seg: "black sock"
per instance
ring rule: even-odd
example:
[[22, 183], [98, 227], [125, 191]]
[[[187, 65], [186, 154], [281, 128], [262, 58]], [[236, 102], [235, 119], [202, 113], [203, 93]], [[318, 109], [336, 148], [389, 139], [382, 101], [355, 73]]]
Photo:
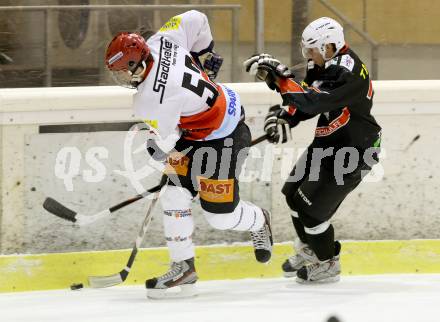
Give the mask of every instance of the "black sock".
[[333, 258], [335, 255], [335, 247], [334, 234], [334, 230], [331, 224], [328, 229], [324, 232], [319, 234], [307, 234], [307, 239], [308, 243], [311, 248], [315, 253], [320, 261], [324, 261]]
[[304, 229], [304, 226], [298, 218], [291, 216], [293, 225], [297, 234], [299, 238], [303, 243], [307, 244], [307, 236]]

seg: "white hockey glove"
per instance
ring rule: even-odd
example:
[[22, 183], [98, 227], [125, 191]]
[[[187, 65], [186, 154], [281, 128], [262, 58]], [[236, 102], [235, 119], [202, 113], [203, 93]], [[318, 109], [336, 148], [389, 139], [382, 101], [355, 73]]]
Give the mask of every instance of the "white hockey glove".
[[291, 131], [291, 127], [288, 120], [288, 113], [279, 105], [275, 105], [270, 107], [264, 123], [264, 129], [268, 141], [274, 144], [285, 143], [292, 139]]

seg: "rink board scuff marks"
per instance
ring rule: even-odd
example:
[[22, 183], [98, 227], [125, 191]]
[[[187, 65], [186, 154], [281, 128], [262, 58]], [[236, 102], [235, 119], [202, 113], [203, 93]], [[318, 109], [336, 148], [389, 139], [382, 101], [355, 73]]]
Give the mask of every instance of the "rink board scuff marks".
[[[29, 291], [57, 289], [67, 289], [73, 283], [83, 283], [87, 286], [87, 277], [93, 275], [109, 275], [120, 271], [126, 263], [130, 250], [31, 255], [10, 255], [0, 256], [0, 292]], [[343, 275], [397, 274], [412, 273], [440, 273], [440, 240], [411, 240], [409, 241], [349, 241], [343, 242], [341, 258]], [[249, 245], [233, 245], [201, 246], [196, 248], [196, 262], [198, 274], [201, 280], [219, 280], [253, 278], [272, 278], [281, 276], [281, 264], [292, 252], [291, 243], [275, 244], [273, 257], [269, 264], [263, 265], [256, 262], [253, 253], [253, 248]], [[160, 274], [168, 269], [168, 253], [166, 248], [153, 248], [141, 250], [125, 285], [143, 284], [146, 278]]]
[[158, 300], [148, 300], [143, 286], [129, 286], [106, 289], [84, 289], [80, 291], [61, 290], [0, 294], [1, 322], [45, 322], [52, 321], [75, 322], [146, 322], [206, 322], [243, 321], [262, 322], [275, 321], [298, 322], [325, 322], [329, 316], [334, 315], [344, 322], [438, 322], [440, 314], [439, 300], [440, 288], [440, 274], [411, 274], [400, 275], [343, 276], [339, 283], [323, 285], [300, 285], [289, 279], [250, 279], [230, 281], [210, 281], [197, 283], [198, 296], [190, 299]]

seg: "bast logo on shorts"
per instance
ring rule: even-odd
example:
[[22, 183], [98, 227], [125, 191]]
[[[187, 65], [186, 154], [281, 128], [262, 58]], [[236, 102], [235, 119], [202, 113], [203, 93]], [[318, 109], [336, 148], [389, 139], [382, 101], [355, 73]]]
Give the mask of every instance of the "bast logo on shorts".
[[200, 198], [207, 202], [220, 203], [227, 203], [233, 201], [234, 193], [234, 179], [222, 179], [224, 180], [216, 179], [210, 179], [199, 176], [197, 177], [199, 184], [199, 190]]

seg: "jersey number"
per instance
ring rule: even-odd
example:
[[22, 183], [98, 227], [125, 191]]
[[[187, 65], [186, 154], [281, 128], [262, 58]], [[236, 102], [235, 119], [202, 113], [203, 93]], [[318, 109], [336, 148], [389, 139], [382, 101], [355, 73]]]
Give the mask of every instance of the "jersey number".
[[369, 74], [367, 69], [365, 65], [366, 64], [362, 64], [362, 69], [361, 67], [360, 75], [364, 78], [362, 79], [366, 79], [366, 76]]
[[[213, 94], [213, 96], [207, 98], [206, 104], [212, 108], [219, 94], [217, 90], [214, 85], [207, 81], [202, 79], [199, 79], [197, 86], [191, 85], [192, 78], [192, 74], [185, 72], [183, 76], [182, 87], [187, 89], [194, 93], [200, 97], [202, 97], [204, 93], [205, 88], [209, 89]], [[200, 74], [200, 70], [197, 67], [193, 62], [190, 56], [185, 56], [185, 66], [195, 72]]]

